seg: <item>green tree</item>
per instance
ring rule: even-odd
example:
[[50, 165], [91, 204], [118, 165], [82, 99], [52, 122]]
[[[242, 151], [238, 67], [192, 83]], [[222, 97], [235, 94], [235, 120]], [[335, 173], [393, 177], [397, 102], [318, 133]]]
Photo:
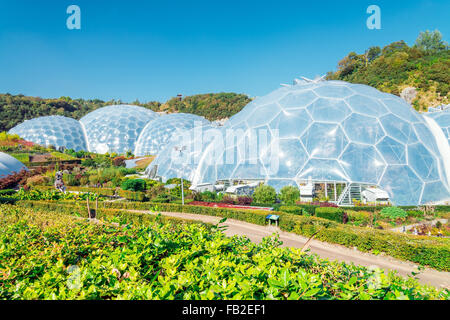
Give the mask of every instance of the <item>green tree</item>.
[[420, 49], [427, 52], [433, 53], [441, 51], [448, 49], [448, 44], [444, 41], [442, 39], [442, 34], [437, 30], [431, 32], [427, 30], [428, 31], [422, 32], [420, 33], [415, 43], [415, 46]]
[[286, 204], [295, 204], [296, 201], [300, 199], [300, 193], [298, 188], [293, 186], [284, 186], [280, 191], [280, 195], [279, 197], [282, 202]]
[[254, 200], [256, 203], [267, 204], [271, 204], [275, 203], [277, 196], [275, 189], [273, 187], [265, 185], [261, 185], [256, 188], [256, 189], [253, 195]]

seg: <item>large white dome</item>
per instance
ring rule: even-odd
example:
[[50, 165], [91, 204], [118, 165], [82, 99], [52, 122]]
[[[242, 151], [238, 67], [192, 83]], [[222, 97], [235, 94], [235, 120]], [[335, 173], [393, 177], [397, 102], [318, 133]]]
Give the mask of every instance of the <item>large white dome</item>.
[[[213, 143], [206, 145], [194, 173], [185, 178], [194, 179], [194, 183], [214, 183], [219, 180], [263, 180], [279, 189], [285, 185], [296, 185], [308, 181], [355, 183], [378, 186], [387, 191], [392, 201], [398, 205], [413, 205], [450, 198], [448, 174], [450, 160], [443, 158], [442, 145], [438, 145], [435, 135], [426, 120], [407, 103], [394, 95], [383, 93], [371, 87], [339, 81], [317, 81], [313, 82], [299, 82], [295, 85], [283, 87], [265, 96], [255, 99], [226, 123], [222, 130], [224, 145]], [[162, 152], [161, 157], [168, 157], [169, 150]]]

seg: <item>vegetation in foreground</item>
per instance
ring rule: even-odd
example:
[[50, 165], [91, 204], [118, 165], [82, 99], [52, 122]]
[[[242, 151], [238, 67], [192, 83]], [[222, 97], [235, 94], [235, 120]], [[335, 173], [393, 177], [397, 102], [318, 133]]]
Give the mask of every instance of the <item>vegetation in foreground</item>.
[[364, 267], [325, 261], [296, 249], [280, 248], [277, 238], [267, 238], [260, 244], [254, 244], [244, 237], [227, 238], [217, 226], [210, 227], [198, 224], [152, 222], [121, 225], [111, 223], [112, 218], [102, 220], [95, 224], [78, 217], [3, 205], [0, 210], [0, 299], [7, 299], [449, 299], [449, 291], [419, 285], [414, 278], [404, 279], [391, 274], [386, 275], [380, 270], [370, 270]]

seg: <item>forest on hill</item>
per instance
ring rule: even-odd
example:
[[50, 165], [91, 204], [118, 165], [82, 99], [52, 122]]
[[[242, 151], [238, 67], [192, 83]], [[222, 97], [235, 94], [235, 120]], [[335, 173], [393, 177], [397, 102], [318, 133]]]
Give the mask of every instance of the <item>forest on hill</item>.
[[[72, 99], [69, 97], [63, 97], [56, 99], [46, 99], [21, 95], [0, 94], [0, 131], [6, 131], [18, 124], [26, 120], [41, 116], [58, 115], [79, 119], [88, 113], [96, 109], [109, 105], [125, 103], [119, 100], [104, 101], [97, 99], [90, 100], [78, 99]], [[210, 93], [184, 97], [180, 98], [176, 97], [171, 99], [164, 103], [154, 101], [145, 103], [142, 103], [137, 100], [129, 104], [139, 105], [157, 112], [161, 111], [170, 112], [183, 112], [201, 115], [210, 120], [215, 120], [229, 117], [238, 112], [248, 103], [252, 100], [244, 94], [228, 93]]]
[[404, 41], [393, 42], [383, 48], [377, 47], [371, 47], [362, 54], [351, 52], [339, 62], [337, 72], [328, 72], [327, 79], [332, 80], [340, 80], [369, 85], [382, 91], [400, 96], [401, 92], [406, 88], [414, 88], [417, 93], [410, 103], [419, 111], [426, 111], [428, 107], [440, 105], [449, 103], [448, 95], [450, 88], [450, 52], [448, 44], [443, 40], [440, 32], [436, 30], [432, 32], [428, 31], [420, 33], [414, 45], [409, 47]]

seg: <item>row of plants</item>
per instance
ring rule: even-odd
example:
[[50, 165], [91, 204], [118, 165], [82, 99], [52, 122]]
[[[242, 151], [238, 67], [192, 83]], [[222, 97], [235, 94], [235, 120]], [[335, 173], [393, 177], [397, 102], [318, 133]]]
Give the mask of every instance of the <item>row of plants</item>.
[[255, 244], [245, 237], [226, 237], [220, 228], [174, 221], [161, 222], [157, 216], [154, 222], [126, 221], [126, 225], [111, 224], [109, 219], [102, 219], [99, 224], [89, 223], [84, 219], [64, 214], [15, 206], [1, 206], [0, 211], [0, 264], [0, 299], [149, 299], [217, 300], [230, 299], [322, 300], [351, 299], [369, 300], [414, 299], [449, 299], [449, 291], [420, 285], [413, 276], [403, 279], [392, 273], [386, 274], [381, 270], [323, 260], [295, 249], [280, 247], [280, 241], [274, 237], [265, 239], [259, 244]]
[[[314, 235], [317, 240], [338, 244], [352, 248], [356, 247], [359, 251], [370, 252], [375, 254], [382, 253], [400, 259], [414, 262], [423, 265], [429, 266], [438, 270], [450, 271], [450, 239], [433, 238], [409, 235], [348, 225], [313, 216], [301, 216], [280, 212], [271, 212], [280, 216], [279, 226], [281, 230], [307, 237]], [[134, 202], [103, 202], [102, 207], [109, 208], [135, 210], [154, 210], [164, 212], [181, 212], [230, 218], [260, 225], [266, 225], [267, 211], [255, 210], [241, 210], [225, 208], [215, 208], [200, 206], [184, 206], [176, 204], [157, 204]], [[73, 206], [73, 204], [61, 202], [56, 203], [48, 202], [36, 202], [24, 201], [17, 204], [26, 207], [37, 207], [52, 211], [57, 205]]]

